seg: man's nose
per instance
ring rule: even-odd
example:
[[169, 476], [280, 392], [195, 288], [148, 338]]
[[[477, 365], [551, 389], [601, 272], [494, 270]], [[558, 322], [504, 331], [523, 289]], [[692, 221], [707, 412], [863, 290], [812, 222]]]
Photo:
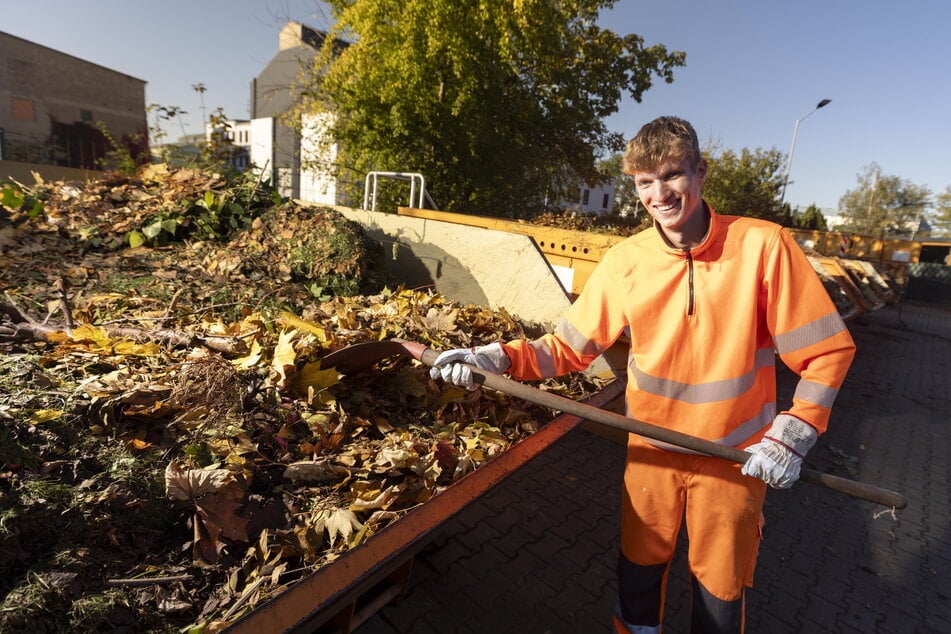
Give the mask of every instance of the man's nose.
[[649, 193], [652, 199], [661, 200], [665, 198], [669, 190], [666, 184], [662, 180], [658, 179], [650, 184]]

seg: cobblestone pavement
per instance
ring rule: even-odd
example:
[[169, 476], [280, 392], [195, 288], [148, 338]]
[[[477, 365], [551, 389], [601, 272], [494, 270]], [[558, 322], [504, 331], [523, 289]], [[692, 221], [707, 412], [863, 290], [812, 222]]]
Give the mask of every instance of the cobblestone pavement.
[[[788, 491], [769, 491], [765, 508], [766, 523], [754, 588], [748, 593], [747, 632], [778, 634], [805, 632], [872, 633], [951, 633], [951, 475], [949, 471], [951, 407], [951, 307], [905, 303], [866, 314], [848, 324], [858, 346], [856, 359], [835, 406], [830, 426], [807, 458], [808, 467], [899, 491], [909, 499], [905, 510], [891, 510], [802, 482]], [[614, 567], [618, 546], [620, 484], [625, 449], [602, 436], [577, 428], [447, 522], [416, 558], [407, 593], [381, 610], [356, 630], [357, 634], [428, 633], [590, 633], [610, 631], [609, 618], [616, 590]], [[666, 603], [665, 634], [688, 632], [690, 599], [683, 539], [671, 571]], [[780, 406], [789, 401], [795, 384], [791, 373], [780, 376]]]

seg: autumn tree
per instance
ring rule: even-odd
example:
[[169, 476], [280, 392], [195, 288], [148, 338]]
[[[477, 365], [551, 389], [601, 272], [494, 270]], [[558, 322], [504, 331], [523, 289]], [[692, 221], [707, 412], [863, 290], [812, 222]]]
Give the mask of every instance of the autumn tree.
[[719, 213], [760, 218], [779, 222], [783, 219], [780, 213], [779, 196], [783, 180], [784, 155], [779, 150], [758, 148], [754, 150], [744, 148], [739, 152], [714, 147], [705, 149], [703, 153], [708, 162], [708, 173], [703, 188], [704, 199]]
[[857, 187], [843, 195], [839, 202], [839, 208], [844, 221], [840, 228], [847, 231], [874, 236], [911, 237], [915, 232], [921, 220], [927, 217], [927, 209], [931, 200], [931, 191], [925, 186], [921, 186], [895, 176], [882, 174], [880, 166], [872, 162], [857, 177]]
[[935, 201], [935, 213], [932, 219], [932, 223], [937, 230], [942, 234], [946, 236], [951, 235], [951, 186], [948, 186], [944, 191], [936, 196]]
[[[522, 215], [563, 194], [578, 178], [593, 184], [599, 177], [595, 160], [623, 147], [622, 135], [610, 132], [604, 123], [625, 93], [638, 102], [657, 77], [671, 83], [674, 68], [684, 65], [685, 55], [660, 45], [646, 46], [642, 37], [633, 34], [621, 35], [597, 25], [600, 10], [612, 6], [615, 0], [567, 0], [555, 3], [532, 0], [327, 0], [336, 22], [304, 82], [302, 111], [333, 113], [332, 136], [341, 151], [338, 167], [358, 177], [374, 170], [424, 173], [431, 197], [442, 209], [491, 215]], [[344, 49], [333, 43], [342, 40], [350, 42]], [[355, 187], [363, 186], [359, 178], [351, 178]]]

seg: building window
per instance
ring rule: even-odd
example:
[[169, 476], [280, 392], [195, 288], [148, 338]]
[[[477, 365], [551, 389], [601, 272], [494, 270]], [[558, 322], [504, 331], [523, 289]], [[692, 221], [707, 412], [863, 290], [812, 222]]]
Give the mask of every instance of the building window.
[[88, 110], [80, 110], [80, 121], [88, 122], [93, 120], [93, 115], [92, 111]]
[[19, 121], [26, 121], [33, 122], [36, 120], [35, 115], [35, 105], [33, 100], [14, 97], [12, 97], [11, 101], [12, 119]]
[[589, 205], [590, 190], [586, 189], [585, 188], [582, 192], [582, 205]]
[[609, 198], [609, 194], [605, 193], [603, 196], [602, 208], [606, 209], [608, 208]]

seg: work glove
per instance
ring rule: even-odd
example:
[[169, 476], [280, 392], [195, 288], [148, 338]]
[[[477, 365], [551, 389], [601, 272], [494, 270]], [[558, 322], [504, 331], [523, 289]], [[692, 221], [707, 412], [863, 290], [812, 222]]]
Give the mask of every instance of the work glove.
[[775, 419], [761, 441], [744, 449], [752, 454], [741, 469], [743, 474], [761, 479], [774, 488], [785, 489], [791, 487], [799, 478], [803, 458], [816, 442], [817, 432], [812, 426], [793, 416], [786, 414], [779, 414]]
[[436, 358], [430, 371], [430, 376], [434, 379], [441, 378], [446, 381], [469, 390], [475, 389], [475, 381], [471, 369], [461, 364], [468, 364], [499, 375], [504, 372], [510, 367], [511, 363], [500, 342], [487, 345], [470, 348], [452, 349], [443, 352]]

